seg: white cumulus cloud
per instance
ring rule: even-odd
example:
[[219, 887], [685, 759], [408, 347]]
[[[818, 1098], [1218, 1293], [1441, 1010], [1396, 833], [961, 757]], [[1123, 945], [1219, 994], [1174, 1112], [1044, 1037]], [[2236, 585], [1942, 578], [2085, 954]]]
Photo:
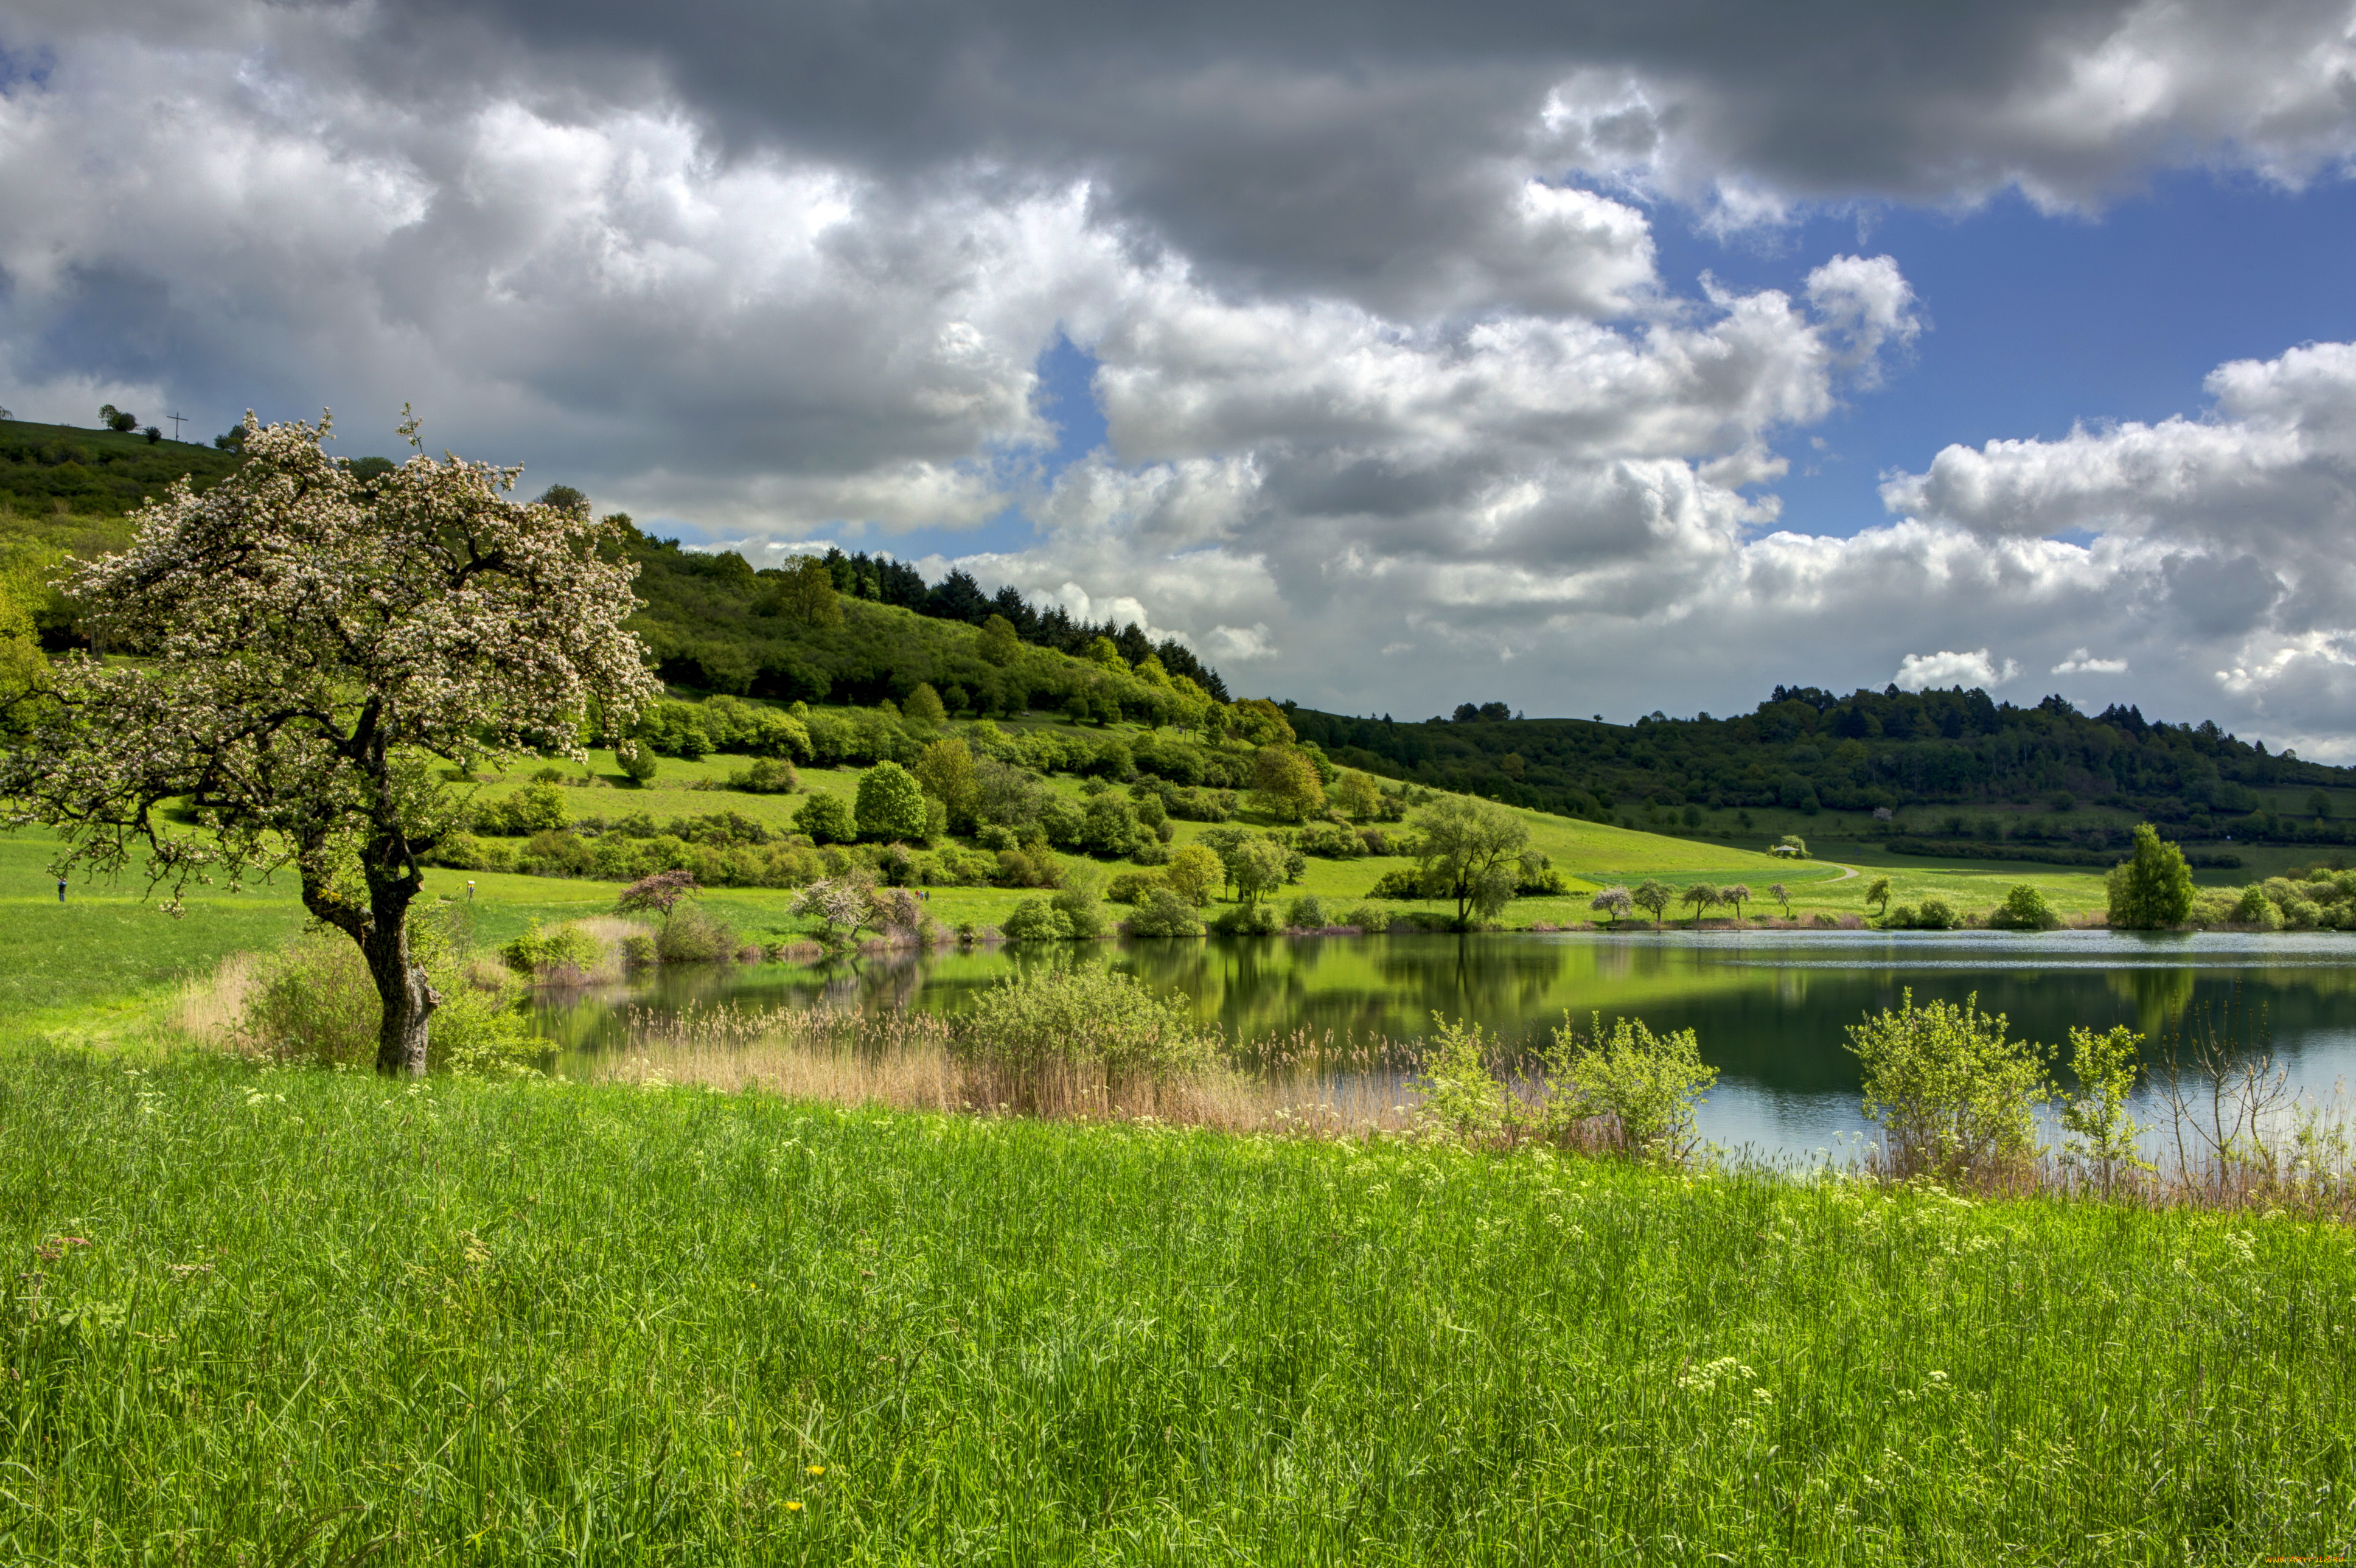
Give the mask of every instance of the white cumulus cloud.
[[2008, 659], [1998, 667], [1987, 648], [1965, 652], [1942, 651], [1930, 654], [1908, 654], [1902, 658], [1892, 682], [1903, 689], [1918, 692], [1933, 688], [1957, 686], [1987, 690], [2006, 682], [2019, 671], [2017, 661]]
[[2057, 675], [2087, 673], [2092, 674], [2125, 674], [2129, 669], [2128, 661], [2123, 659], [2094, 658], [2087, 648], [2080, 647], [2072, 650], [2067, 659], [2053, 667], [2051, 672]]

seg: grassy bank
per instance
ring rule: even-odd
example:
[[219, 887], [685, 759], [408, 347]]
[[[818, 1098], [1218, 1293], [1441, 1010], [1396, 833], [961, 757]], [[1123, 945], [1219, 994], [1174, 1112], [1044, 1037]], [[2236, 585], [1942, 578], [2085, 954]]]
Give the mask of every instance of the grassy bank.
[[1243, 1139], [1172, 1130], [829, 1112], [756, 1096], [540, 1082], [406, 1085], [174, 1056], [131, 1072], [121, 1057], [0, 1052], [0, 1208], [15, 1280], [0, 1337], [0, 1551], [15, 1561], [344, 1562], [373, 1541], [379, 1562], [1597, 1562], [1653, 1560], [2185, 1563], [2341, 1552], [2350, 1547], [2356, 1239], [2300, 1222], [2037, 1202], [1976, 1207], [1931, 1192], [1660, 1175], [1552, 1157]]

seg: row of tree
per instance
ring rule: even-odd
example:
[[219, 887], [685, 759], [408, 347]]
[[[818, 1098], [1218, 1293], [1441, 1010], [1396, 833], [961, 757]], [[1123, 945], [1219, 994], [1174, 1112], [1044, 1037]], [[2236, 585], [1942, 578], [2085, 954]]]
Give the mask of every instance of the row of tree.
[[2266, 811], [2258, 790], [2298, 787], [2311, 811], [2331, 810], [2326, 789], [2356, 786], [2356, 774], [2241, 741], [2211, 722], [2179, 725], [2148, 721], [2133, 706], [2114, 706], [2090, 717], [2057, 695], [2028, 707], [1994, 702], [1984, 691], [1860, 691], [1844, 698], [1813, 688], [1777, 687], [1754, 713], [1730, 719], [1648, 715], [1624, 726], [1594, 720], [1512, 718], [1502, 703], [1463, 704], [1453, 719], [1400, 724], [1390, 718], [1352, 717], [1285, 705], [1292, 727], [1339, 760], [1385, 775], [1595, 820], [1665, 811], [1697, 826], [1703, 810], [1871, 811], [1929, 803], [2032, 803], [2064, 810], [2085, 800], [2118, 805], [2189, 835], [2229, 832], [2238, 837], [2330, 838], [2288, 811]]

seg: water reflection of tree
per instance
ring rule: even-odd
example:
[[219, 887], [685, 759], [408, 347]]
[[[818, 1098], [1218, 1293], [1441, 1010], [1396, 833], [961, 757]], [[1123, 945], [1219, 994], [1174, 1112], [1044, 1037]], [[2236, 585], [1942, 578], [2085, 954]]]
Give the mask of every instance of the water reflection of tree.
[[[1403, 935], [1378, 939], [1162, 940], [872, 954], [833, 970], [773, 965], [666, 970], [642, 986], [542, 1002], [541, 1032], [580, 1050], [619, 1045], [629, 1005], [671, 1010], [724, 1001], [754, 1007], [828, 1002], [952, 1013], [1011, 973], [1072, 965], [1114, 965], [1162, 993], [1184, 993], [1195, 1017], [1237, 1041], [1328, 1030], [1338, 1039], [1410, 1038], [1429, 1032], [1431, 1013], [1473, 1019], [1512, 1042], [1537, 1042], [1569, 1012], [1583, 1026], [1590, 1013], [1641, 1016], [1658, 1029], [1696, 1028], [1705, 1056], [1728, 1079], [1773, 1091], [1856, 1093], [1856, 1064], [1844, 1047], [1845, 1028], [1912, 990], [1917, 1003], [1976, 995], [1983, 1009], [2008, 1014], [2014, 1035], [2060, 1047], [2072, 1026], [2130, 1025], [2154, 1036], [2238, 981], [2265, 997], [2280, 1058], [2289, 1065], [2309, 1050], [2342, 1048], [2356, 993], [2356, 968], [2288, 961], [2266, 970], [2200, 968], [2129, 954], [2120, 969], [2073, 961], [2030, 969], [1994, 952], [1966, 969], [1933, 967], [1933, 955], [1875, 950], [1869, 968], [1848, 963], [1868, 954], [1797, 942], [1728, 950], [1672, 941]], [[2031, 964], [2051, 957], [2032, 949], [2018, 955]]]
[[2159, 1041], [2181, 1020], [2199, 989], [2199, 975], [2194, 970], [2171, 966], [2117, 969], [2105, 972], [2106, 990], [2133, 1011], [2135, 1027], [2149, 1041]]

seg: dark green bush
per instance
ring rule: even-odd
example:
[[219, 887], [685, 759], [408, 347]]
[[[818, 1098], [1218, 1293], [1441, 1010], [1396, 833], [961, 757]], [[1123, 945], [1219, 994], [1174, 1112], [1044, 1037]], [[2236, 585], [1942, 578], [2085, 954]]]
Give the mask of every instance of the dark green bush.
[[1282, 921], [1273, 904], [1266, 900], [1253, 903], [1231, 906], [1220, 912], [1211, 922], [1211, 929], [1221, 935], [1271, 935], [1282, 929]]
[[1021, 943], [1072, 940], [1073, 933], [1069, 919], [1044, 898], [1033, 898], [1019, 903], [1002, 923], [1001, 931], [1008, 941]]

